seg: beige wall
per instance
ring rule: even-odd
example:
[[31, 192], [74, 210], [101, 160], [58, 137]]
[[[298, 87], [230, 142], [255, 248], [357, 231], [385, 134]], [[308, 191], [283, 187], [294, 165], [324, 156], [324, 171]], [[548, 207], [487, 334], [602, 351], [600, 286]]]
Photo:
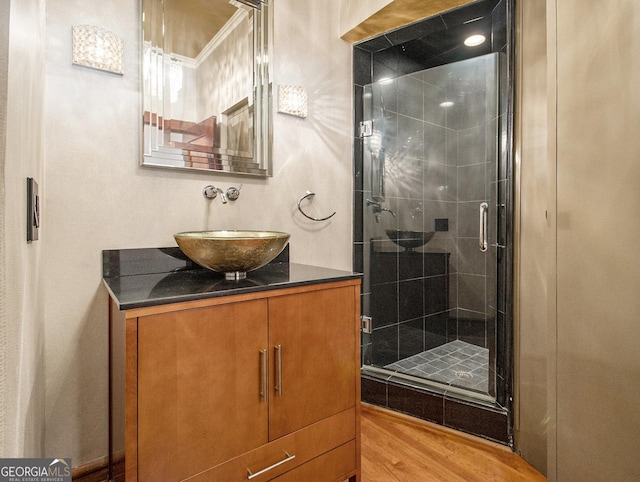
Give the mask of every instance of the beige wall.
[[6, 456], [7, 448], [7, 439], [6, 434], [7, 418], [3, 408], [10, 403], [10, 397], [6, 389], [8, 370], [5, 356], [7, 344], [7, 326], [5, 313], [6, 305], [6, 277], [5, 273], [6, 255], [4, 232], [5, 228], [5, 195], [4, 191], [5, 179], [4, 169], [6, 148], [7, 102], [8, 57], [9, 41], [9, 20], [10, 2], [0, 2], [0, 234], [0, 283], [0, 411], [0, 457]]
[[372, 0], [364, 2], [361, 0], [341, 0], [340, 31], [341, 36], [358, 26], [376, 12], [394, 1], [395, 0]]
[[638, 253], [640, 198], [640, 90], [640, 4], [634, 0], [613, 0], [605, 3], [594, 0], [556, 0], [557, 51], [557, 284], [557, 480], [640, 480], [640, 461], [637, 448], [640, 443], [640, 358], [638, 352], [640, 337], [640, 257]]
[[26, 177], [35, 177], [43, 188], [44, 168], [43, 104], [44, 94], [45, 9], [44, 0], [13, 0], [3, 3], [3, 7], [10, 6], [5, 144], [2, 192], [3, 225], [0, 233], [2, 246], [0, 264], [4, 281], [0, 295], [1, 353], [3, 369], [0, 447], [0, 455], [4, 457], [37, 457], [42, 455], [44, 438], [44, 403], [45, 395], [43, 339], [44, 335], [44, 287], [42, 270], [44, 246], [42, 242], [26, 243]]
[[[640, 256], [636, 255], [639, 235], [640, 182], [640, 95], [636, 87], [640, 81], [640, 34], [637, 27], [640, 16], [640, 4], [632, 0], [615, 0], [604, 5], [594, 0], [548, 0], [544, 2], [524, 2], [522, 23], [521, 134], [519, 163], [520, 195], [518, 334], [518, 411], [516, 415], [518, 447], [523, 456], [547, 473], [549, 480], [639, 480], [640, 460], [636, 454], [640, 438], [640, 358], [638, 354], [640, 299]], [[546, 8], [547, 58], [541, 56], [545, 29], [540, 20]], [[546, 109], [546, 152], [544, 156], [544, 113]], [[548, 208], [547, 222], [540, 215]], [[546, 69], [546, 103], [543, 82]]]
[[546, 254], [546, 246], [554, 242], [552, 226], [553, 212], [553, 186], [549, 174], [554, 168], [547, 155], [547, 124], [546, 29], [545, 0], [531, 0], [518, 3], [517, 28], [517, 63], [516, 178], [519, 182], [516, 211], [516, 286], [514, 339], [516, 356], [515, 410], [514, 426], [517, 451], [541, 472], [547, 472], [547, 331], [547, 302], [549, 295], [548, 272], [554, 260]]
[[[47, 0], [46, 197], [43, 202], [45, 231], [42, 242], [46, 249], [44, 310], [46, 318], [46, 454], [71, 456], [76, 466], [107, 454], [107, 294], [101, 284], [101, 249], [175, 245], [171, 233], [192, 229], [237, 228], [276, 229], [291, 232], [291, 261], [351, 270], [352, 143], [351, 70], [350, 47], [339, 38], [340, 1], [303, 3], [295, 0], [275, 0], [275, 49], [272, 59], [274, 84], [305, 85], [309, 98], [309, 117], [302, 119], [275, 114], [274, 135], [274, 177], [267, 180], [155, 170], [139, 167], [138, 57], [139, 21], [138, 1]], [[70, 65], [70, 26], [84, 23], [102, 26], [125, 38], [125, 73], [123, 77]], [[234, 203], [207, 202], [200, 192], [209, 183], [225, 187], [244, 183], [239, 200]], [[330, 222], [316, 223], [303, 219], [295, 205], [307, 189], [317, 192], [308, 211], [320, 215], [338, 211]]]

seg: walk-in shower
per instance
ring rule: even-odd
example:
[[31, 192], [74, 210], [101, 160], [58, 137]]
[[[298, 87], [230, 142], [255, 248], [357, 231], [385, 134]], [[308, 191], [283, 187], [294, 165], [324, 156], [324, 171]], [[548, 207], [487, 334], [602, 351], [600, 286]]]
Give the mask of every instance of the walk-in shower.
[[496, 242], [498, 131], [499, 54], [494, 53], [366, 85], [364, 89], [364, 118], [372, 122], [371, 133], [364, 136], [363, 159], [371, 189], [364, 202], [364, 232], [370, 242], [367, 263], [371, 302], [368, 310], [373, 327], [363, 363], [370, 369], [379, 368], [412, 379], [416, 377], [451, 387], [468, 389], [470, 395], [495, 400], [495, 382], [491, 374], [495, 373], [495, 318], [496, 250], [487, 247]]
[[[354, 73], [371, 65], [371, 81], [356, 85], [356, 119], [359, 128], [356, 152], [356, 204], [360, 217], [356, 223], [356, 262], [365, 274], [362, 300], [363, 328], [362, 351], [363, 400], [397, 409], [504, 442], [509, 442], [510, 368], [510, 277], [511, 101], [510, 48], [507, 31], [510, 2], [486, 0], [441, 15], [357, 47], [354, 53]], [[475, 50], [462, 44], [466, 35], [483, 32], [488, 44]], [[464, 418], [475, 418], [474, 412], [490, 419], [485, 423], [465, 425]], [[398, 391], [408, 394], [410, 400], [399, 400]]]

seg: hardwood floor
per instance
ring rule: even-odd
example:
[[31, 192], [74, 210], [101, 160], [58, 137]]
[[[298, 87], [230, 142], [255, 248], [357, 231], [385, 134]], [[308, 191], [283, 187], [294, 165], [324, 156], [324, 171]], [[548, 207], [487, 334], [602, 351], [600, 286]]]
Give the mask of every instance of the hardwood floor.
[[[362, 482], [541, 482], [547, 479], [521, 458], [504, 446], [394, 412], [362, 403], [361, 422], [361, 446]], [[106, 482], [106, 458], [73, 470], [73, 482]]]
[[428, 482], [433, 481], [452, 482], [493, 481], [497, 482], [546, 481], [545, 477], [507, 447], [400, 414], [369, 405], [363, 403], [361, 420], [362, 448], [362, 482]]

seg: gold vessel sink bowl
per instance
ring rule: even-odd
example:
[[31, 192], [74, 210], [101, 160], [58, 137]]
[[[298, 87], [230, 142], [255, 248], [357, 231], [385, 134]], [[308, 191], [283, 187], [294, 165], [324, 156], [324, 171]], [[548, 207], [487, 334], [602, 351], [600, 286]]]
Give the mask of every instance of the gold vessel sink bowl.
[[218, 272], [224, 273], [226, 279], [231, 280], [245, 279], [247, 272], [255, 270], [266, 265], [280, 254], [285, 247], [290, 237], [288, 233], [273, 231], [230, 230], [218, 230], [216, 231], [196, 231], [174, 234], [174, 238], [182, 252], [193, 261], [203, 267]]

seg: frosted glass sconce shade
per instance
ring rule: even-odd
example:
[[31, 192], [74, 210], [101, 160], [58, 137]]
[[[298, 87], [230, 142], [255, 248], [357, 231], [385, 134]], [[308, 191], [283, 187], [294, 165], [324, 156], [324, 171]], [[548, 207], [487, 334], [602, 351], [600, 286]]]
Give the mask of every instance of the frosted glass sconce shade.
[[99, 27], [84, 25], [72, 26], [72, 63], [122, 75], [123, 73], [123, 55], [124, 41], [112, 32]]
[[304, 88], [305, 87], [285, 85], [280, 85], [278, 88], [278, 112], [304, 118], [307, 118], [307, 94]]

